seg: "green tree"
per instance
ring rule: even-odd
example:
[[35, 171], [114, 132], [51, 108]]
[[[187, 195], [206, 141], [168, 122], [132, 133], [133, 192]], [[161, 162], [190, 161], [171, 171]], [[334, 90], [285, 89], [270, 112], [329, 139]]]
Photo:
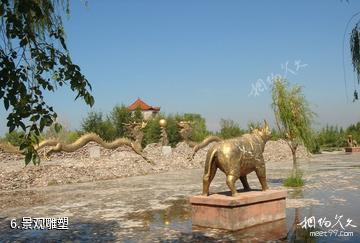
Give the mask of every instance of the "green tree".
[[201, 141], [210, 134], [206, 129], [205, 119], [201, 117], [202, 116], [198, 114], [189, 113], [182, 115], [178, 114], [174, 115], [170, 114], [166, 115], [167, 114], [161, 114], [157, 116], [153, 119], [149, 121], [144, 131], [144, 135], [143, 146], [152, 143], [158, 143], [160, 139], [161, 133], [159, 122], [160, 119], [164, 119], [167, 121], [167, 125], [166, 129], [169, 142], [170, 145], [174, 147], [178, 143], [182, 140], [179, 132], [178, 122], [185, 120], [193, 122], [193, 134], [192, 139], [195, 141]]
[[139, 107], [135, 109], [132, 114], [132, 121], [135, 122], [142, 122], [143, 120], [143, 115], [141, 110]]
[[109, 141], [113, 140], [116, 138], [115, 133], [115, 129], [109, 118], [104, 119], [102, 113], [100, 112], [89, 112], [87, 116], [82, 122], [81, 126], [83, 131], [88, 133], [92, 132], [97, 134], [103, 139]]
[[321, 152], [320, 142], [319, 141], [317, 137], [316, 138], [316, 134], [313, 134], [314, 139], [313, 141], [313, 145], [309, 148], [309, 152], [313, 154], [320, 154]]
[[24, 140], [20, 147], [26, 153], [25, 165], [32, 161], [35, 165], [40, 162], [39, 156], [34, 148], [33, 144], [44, 128], [54, 123], [57, 115], [53, 108], [44, 101], [44, 92], [53, 92], [59, 87], [64, 86], [68, 87], [76, 94], [76, 98], [83, 98], [88, 105], [93, 106], [94, 99], [90, 93], [91, 87], [89, 82], [81, 72], [80, 67], [72, 62], [71, 58], [66, 45], [64, 28], [62, 22], [63, 12], [69, 13], [69, 1], [41, 0], [1, 0], [0, 5], [0, 92], [0, 97], [3, 101], [5, 109], [8, 113], [7, 124], [10, 132], [20, 127], [25, 133]]
[[207, 137], [211, 133], [207, 130], [206, 125], [206, 121], [200, 114], [192, 113], [185, 113], [182, 117], [183, 120], [190, 121], [193, 123], [193, 129], [191, 139], [196, 142], [200, 142]]
[[358, 143], [359, 145], [360, 143], [360, 122], [355, 123], [357, 124], [353, 124], [349, 126], [346, 130], [346, 135], [352, 135], [353, 139], [355, 139]]
[[340, 129], [336, 126], [332, 126], [326, 125], [326, 127], [322, 128], [318, 133], [316, 139], [321, 147], [328, 149], [338, 148], [344, 146], [344, 142], [346, 141], [345, 135], [342, 129]]
[[[353, 69], [357, 76], [358, 84], [360, 84], [360, 22], [356, 24], [352, 30], [350, 38], [350, 46], [352, 61]], [[354, 96], [353, 101], [358, 100], [358, 93], [356, 89], [354, 91]]]
[[145, 147], [147, 145], [153, 143], [158, 143], [160, 139], [161, 131], [159, 123], [159, 121], [161, 118], [161, 116], [157, 116], [157, 117], [148, 121], [147, 125], [144, 130], [143, 146]]
[[280, 133], [285, 135], [286, 141], [291, 150], [293, 159], [293, 175], [297, 174], [298, 165], [296, 157], [296, 152], [299, 144], [302, 143], [309, 149], [312, 145], [312, 131], [311, 124], [315, 113], [311, 110], [308, 102], [302, 93], [302, 89], [298, 86], [290, 87], [288, 82], [283, 79], [275, 79], [272, 89], [272, 106], [275, 116], [277, 126]]
[[236, 137], [240, 136], [246, 132], [240, 128], [239, 124], [234, 121], [230, 119], [221, 119], [220, 122], [220, 129], [219, 136], [220, 136], [225, 139]]
[[118, 106], [119, 105], [115, 106], [110, 114], [110, 118], [113, 125], [115, 129], [116, 137], [128, 137], [129, 135], [125, 125], [126, 124], [130, 123], [132, 120], [132, 114], [130, 110], [124, 105]]
[[161, 133], [161, 129], [159, 123], [160, 119], [165, 119], [167, 122], [166, 130], [168, 138], [169, 144], [170, 146], [174, 147], [180, 140], [179, 129], [177, 125], [177, 121], [178, 116], [161, 114], [157, 116], [149, 121], [148, 122], [146, 127], [144, 130], [144, 135], [143, 146], [145, 146], [151, 143], [157, 143], [160, 141]]
[[179, 143], [181, 139], [181, 137], [179, 133], [179, 128], [177, 124], [179, 120], [177, 115], [173, 115], [169, 114], [171, 115], [166, 116], [167, 124], [166, 130], [167, 132], [169, 144], [170, 146], [175, 147], [177, 143]]

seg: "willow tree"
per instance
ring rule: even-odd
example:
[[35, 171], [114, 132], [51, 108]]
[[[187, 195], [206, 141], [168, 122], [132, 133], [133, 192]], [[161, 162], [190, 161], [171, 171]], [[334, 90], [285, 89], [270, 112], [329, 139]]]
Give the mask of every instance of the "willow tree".
[[93, 106], [94, 99], [90, 93], [91, 89], [90, 83], [81, 72], [79, 66], [73, 63], [66, 45], [65, 34], [62, 22], [63, 13], [69, 14], [69, 0], [0, 0], [0, 97], [3, 101], [4, 106], [8, 113], [7, 124], [10, 132], [20, 127], [25, 133], [20, 149], [26, 154], [24, 163], [28, 164], [31, 160], [35, 163], [39, 163], [39, 157], [33, 145], [44, 128], [52, 125], [57, 117], [55, 110], [44, 101], [44, 93], [53, 92], [59, 87], [64, 86], [70, 88], [75, 94], [76, 98], [83, 98], [88, 105]]
[[[360, 84], [360, 27], [360, 23], [357, 23], [353, 29], [351, 33], [350, 41], [350, 45], [352, 61], [353, 68], [355, 73], [356, 73], [357, 77], [358, 84]], [[358, 100], [358, 93], [354, 86], [354, 96], [353, 101]]]
[[291, 150], [293, 159], [293, 175], [297, 174], [298, 166], [296, 155], [298, 146], [302, 143], [309, 149], [312, 144], [312, 131], [311, 124], [315, 113], [311, 110], [308, 102], [303, 94], [300, 86], [295, 86], [291, 87], [287, 81], [283, 79], [274, 80], [272, 91], [272, 106], [275, 116], [277, 126], [281, 134], [284, 134], [287, 143]]

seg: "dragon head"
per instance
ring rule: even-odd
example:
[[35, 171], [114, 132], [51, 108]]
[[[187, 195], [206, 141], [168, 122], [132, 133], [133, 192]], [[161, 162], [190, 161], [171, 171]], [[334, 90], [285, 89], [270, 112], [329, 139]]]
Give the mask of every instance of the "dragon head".
[[271, 137], [271, 131], [266, 120], [264, 120], [264, 124], [262, 128], [252, 130], [254, 131], [252, 132], [259, 134], [262, 138], [264, 141], [268, 141]]

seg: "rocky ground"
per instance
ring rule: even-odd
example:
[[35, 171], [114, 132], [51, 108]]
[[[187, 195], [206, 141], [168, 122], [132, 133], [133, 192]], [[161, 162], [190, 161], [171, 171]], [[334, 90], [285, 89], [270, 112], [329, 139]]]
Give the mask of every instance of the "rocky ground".
[[[100, 148], [100, 158], [94, 158], [90, 156], [90, 151], [99, 145], [95, 143], [90, 143], [73, 153], [59, 153], [51, 156], [50, 160], [42, 159], [41, 165], [37, 166], [29, 165], [24, 168], [24, 159], [18, 155], [8, 154], [0, 151], [0, 190], [6, 190], [23, 189], [35, 186], [46, 186], [103, 180], [119, 178], [139, 175], [143, 175], [189, 168], [199, 168], [203, 166], [205, 159], [205, 155], [211, 144], [198, 152], [193, 160], [188, 159], [193, 150], [186, 143], [180, 143], [174, 148], [172, 148], [172, 154], [166, 156], [162, 155], [162, 147], [156, 144], [150, 144], [144, 150], [144, 155], [155, 163], [151, 164], [125, 146], [114, 150]], [[277, 162], [292, 159], [291, 151], [285, 141], [280, 140], [278, 141], [269, 141], [266, 145], [264, 153], [265, 162]], [[299, 147], [297, 154], [299, 158], [305, 158], [311, 156], [304, 147]]]

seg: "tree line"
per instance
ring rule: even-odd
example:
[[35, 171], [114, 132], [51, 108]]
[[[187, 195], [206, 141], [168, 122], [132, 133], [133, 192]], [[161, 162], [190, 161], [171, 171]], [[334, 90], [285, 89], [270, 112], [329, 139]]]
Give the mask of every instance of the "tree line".
[[[111, 141], [120, 137], [130, 137], [129, 132], [124, 125], [132, 122], [139, 122], [143, 120], [142, 114], [140, 110], [136, 110], [132, 112], [124, 105], [117, 105], [107, 114], [100, 112], [91, 111], [83, 118], [80, 129], [72, 130], [64, 126], [59, 130], [55, 129], [54, 125], [49, 128], [42, 133], [39, 138], [41, 140], [54, 138], [66, 143], [72, 143], [82, 135], [86, 133], [93, 132], [97, 134], [106, 141]], [[193, 122], [193, 130], [191, 139], [196, 142], [200, 142], [209, 135], [216, 135], [224, 139], [237, 137], [250, 132], [252, 129], [260, 126], [260, 122], [249, 122], [245, 128], [241, 127], [239, 123], [230, 119], [220, 119], [220, 129], [216, 132], [209, 131], [207, 127], [205, 118], [200, 115], [195, 113], [175, 114], [167, 114], [161, 113], [149, 121], [144, 129], [144, 135], [143, 146], [153, 143], [159, 142], [161, 132], [159, 120], [163, 118], [167, 120], [167, 132], [170, 145], [174, 146], [181, 141], [179, 131], [178, 122], [184, 120]], [[355, 140], [360, 141], [360, 122], [349, 126], [345, 129], [337, 126], [327, 125], [319, 130], [313, 132], [313, 147], [310, 147], [310, 152], [315, 153], [321, 150], [334, 150], [346, 146], [346, 140], [348, 135], [352, 135]], [[8, 142], [16, 146], [21, 146], [24, 133], [20, 130], [16, 130], [6, 134], [0, 139], [4, 142]], [[272, 132], [272, 140], [277, 140], [286, 137], [273, 127]]]

